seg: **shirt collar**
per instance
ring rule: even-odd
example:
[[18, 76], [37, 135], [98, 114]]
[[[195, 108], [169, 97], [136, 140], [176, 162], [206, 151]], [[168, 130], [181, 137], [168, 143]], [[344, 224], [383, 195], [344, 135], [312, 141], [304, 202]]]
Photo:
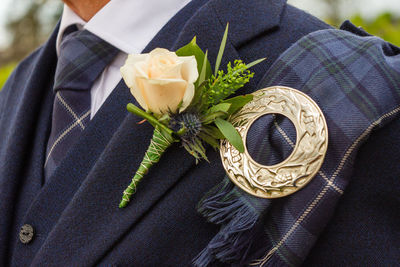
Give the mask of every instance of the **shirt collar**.
[[118, 0], [111, 0], [108, 4], [101, 9], [90, 21], [86, 22], [82, 20], [79, 16], [66, 5], [64, 5], [64, 9], [57, 38], [57, 53], [58, 53], [63, 33], [66, 28], [73, 24], [77, 24], [78, 28], [87, 30], [101, 38], [127, 54], [140, 53], [153, 38], [162, 27], [182, 8], [191, 1], [189, 0]]
[[82, 19], [73, 11], [65, 4], [64, 3], [64, 8], [63, 13], [61, 19], [59, 31], [57, 37], [56, 43], [56, 47], [57, 55], [59, 55], [59, 51], [63, 34], [66, 29], [67, 28], [71, 25], [76, 24], [79, 30], [80, 29], [81, 30], [86, 23], [83, 19]]

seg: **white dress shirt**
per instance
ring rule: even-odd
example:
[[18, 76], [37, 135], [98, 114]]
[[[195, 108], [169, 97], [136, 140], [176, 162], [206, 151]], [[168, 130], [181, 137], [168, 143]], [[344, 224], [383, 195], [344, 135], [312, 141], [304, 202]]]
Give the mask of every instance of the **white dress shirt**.
[[60, 28], [57, 38], [57, 53], [58, 53], [64, 30], [69, 26], [75, 24], [81, 29], [85, 29], [96, 35], [114, 46], [121, 51], [118, 55], [105, 69], [102, 74], [95, 82], [91, 90], [91, 119], [94, 116], [106, 99], [121, 80], [120, 68], [124, 63], [128, 54], [136, 54], [140, 53], [164, 25], [182, 8], [191, 0], [111, 0], [108, 4], [101, 9], [92, 19], [87, 22], [83, 20], [66, 5], [64, 7]]

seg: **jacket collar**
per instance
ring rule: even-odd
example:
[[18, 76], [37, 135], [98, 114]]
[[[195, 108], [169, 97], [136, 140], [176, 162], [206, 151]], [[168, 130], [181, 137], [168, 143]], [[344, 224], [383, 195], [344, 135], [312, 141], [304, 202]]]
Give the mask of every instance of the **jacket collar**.
[[[286, 4], [286, 0], [253, 0], [241, 1], [222, 0], [218, 1], [211, 1], [210, 4], [215, 10], [220, 22], [224, 25], [229, 22], [230, 26], [230, 40], [237, 49], [243, 44], [263, 33], [276, 29], [279, 25], [281, 16]], [[234, 8], [227, 8], [227, 6], [231, 6], [234, 2]], [[255, 16], [258, 19], [254, 19]]]
[[[132, 115], [127, 113], [125, 107], [128, 102], [134, 101], [124, 83], [121, 81], [79, 140], [33, 202], [25, 217], [24, 222], [33, 224], [38, 233], [35, 241], [27, 248], [17, 243], [13, 257], [26, 259], [27, 263], [34, 257], [32, 264], [59, 264], [61, 255], [57, 251], [68, 249], [71, 257], [62, 261], [66, 265], [74, 265], [84, 262], [89, 265], [93, 264], [142, 217], [157, 203], [166, 192], [179, 182], [179, 178], [195, 166], [193, 158], [177, 145], [170, 148], [157, 165], [145, 178], [128, 207], [122, 210], [117, 208], [122, 192], [129, 182], [145, 152], [152, 134], [152, 128], [148, 125], [137, 125], [138, 119]], [[164, 47], [174, 50], [189, 42], [196, 35], [200, 46], [209, 49], [211, 59], [215, 58], [225, 26], [225, 21], [232, 17], [226, 12], [220, 12], [221, 3], [238, 6], [231, 9], [236, 11], [242, 7], [241, 1], [215, 0], [195, 0], [178, 13], [157, 35], [148, 45], [143, 52], [148, 52], [157, 47]], [[240, 44], [257, 35], [256, 30], [241, 37], [236, 26], [231, 28], [232, 38], [227, 45], [223, 64], [240, 58], [233, 44]], [[269, 27], [276, 27], [281, 9], [271, 18], [273, 22], [263, 23]], [[262, 1], [252, 0], [247, 2], [246, 9], [257, 8]], [[180, 168], [171, 171], [171, 166], [180, 166]], [[94, 253], [85, 253], [90, 250]], [[240, 22], [236, 21], [232, 25]]]

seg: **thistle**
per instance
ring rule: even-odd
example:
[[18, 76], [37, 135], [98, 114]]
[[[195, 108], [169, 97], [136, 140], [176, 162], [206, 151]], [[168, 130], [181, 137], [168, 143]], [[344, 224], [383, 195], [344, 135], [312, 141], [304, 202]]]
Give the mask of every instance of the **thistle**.
[[205, 149], [199, 136], [202, 131], [203, 126], [200, 118], [197, 113], [182, 113], [175, 116], [171, 117], [170, 124], [171, 129], [178, 131], [178, 130], [183, 129], [183, 133], [180, 138], [182, 145], [192, 156], [196, 158], [196, 162], [202, 158], [207, 159], [205, 153]]

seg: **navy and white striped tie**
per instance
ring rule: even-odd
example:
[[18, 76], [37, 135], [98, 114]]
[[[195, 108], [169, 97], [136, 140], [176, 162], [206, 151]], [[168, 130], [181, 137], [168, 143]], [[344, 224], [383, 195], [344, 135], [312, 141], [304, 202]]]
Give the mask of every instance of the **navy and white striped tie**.
[[53, 108], [51, 133], [47, 145], [45, 167], [45, 179], [49, 178], [62, 161], [69, 150], [76, 142], [90, 120], [90, 90], [96, 80], [110, 62], [114, 59], [119, 50], [86, 30], [78, 31], [75, 25], [67, 28], [65, 32], [60, 48], [60, 53], [56, 69], [54, 88], [55, 96]]

